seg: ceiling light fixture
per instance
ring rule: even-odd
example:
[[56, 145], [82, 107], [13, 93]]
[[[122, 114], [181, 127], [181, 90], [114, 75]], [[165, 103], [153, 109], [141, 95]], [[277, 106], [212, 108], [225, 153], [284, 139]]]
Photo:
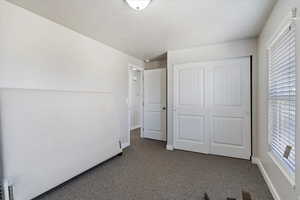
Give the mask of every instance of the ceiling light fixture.
[[140, 11], [144, 9], [150, 4], [152, 0], [125, 0], [129, 6], [135, 10]]

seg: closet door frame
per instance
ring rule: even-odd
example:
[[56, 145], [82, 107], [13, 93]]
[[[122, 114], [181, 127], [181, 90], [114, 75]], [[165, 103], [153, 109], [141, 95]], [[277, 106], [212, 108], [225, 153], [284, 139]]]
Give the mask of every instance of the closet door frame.
[[[174, 102], [172, 112], [173, 110], [173, 129], [174, 131], [173, 136], [174, 134], [173, 139], [174, 149], [181, 149], [176, 146], [177, 133], [178, 129], [177, 114], [178, 108], [176, 108], [177, 103], [178, 99], [178, 91], [176, 91], [178, 88], [178, 70], [183, 68], [186, 67], [198, 65], [202, 63], [203, 64], [207, 63], [224, 61], [229, 60], [236, 59], [249, 58], [249, 61], [250, 65], [248, 69], [251, 71], [249, 72], [250, 78], [250, 84], [249, 82], [250, 88], [249, 87], [250, 93], [250, 107], [249, 105], [250, 113], [250, 117], [249, 115], [250, 121], [250, 142], [249, 140], [250, 146], [250, 156], [243, 159], [250, 159], [251, 161], [253, 154], [253, 72], [252, 74], [253, 68], [253, 56], [251, 55], [249, 56], [233, 57], [224, 59], [205, 61], [206, 62], [201, 62], [185, 63], [176, 65], [175, 63], [173, 66], [174, 71], [173, 74], [173, 100]], [[208, 149], [200, 151], [193, 151], [196, 152], [205, 153], [210, 154], [211, 152], [210, 141], [209, 142]], [[206, 131], [208, 140], [210, 140], [210, 134], [210, 130]], [[205, 97], [205, 102], [206, 104], [208, 100], [209, 102], [209, 97]], [[205, 84], [208, 84], [207, 77], [205, 77], [206, 81], [205, 79]], [[207, 75], [206, 69], [205, 71], [205, 76]], [[188, 150], [189, 152], [189, 149], [185, 149]]]

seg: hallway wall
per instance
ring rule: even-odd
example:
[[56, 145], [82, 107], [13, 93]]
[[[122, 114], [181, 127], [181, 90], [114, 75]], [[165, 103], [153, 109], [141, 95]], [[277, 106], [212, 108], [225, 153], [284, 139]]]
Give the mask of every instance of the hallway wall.
[[153, 61], [146, 63], [145, 64], [145, 68], [146, 70], [149, 69], [166, 68], [167, 68], [167, 59], [163, 59], [161, 60]]

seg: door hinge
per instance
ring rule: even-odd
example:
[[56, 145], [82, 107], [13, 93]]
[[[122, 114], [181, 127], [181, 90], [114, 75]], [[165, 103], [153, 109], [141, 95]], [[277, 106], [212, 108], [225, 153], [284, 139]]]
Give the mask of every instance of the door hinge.
[[14, 200], [14, 197], [13, 186], [11, 185], [12, 186], [8, 186], [8, 192], [9, 200]]

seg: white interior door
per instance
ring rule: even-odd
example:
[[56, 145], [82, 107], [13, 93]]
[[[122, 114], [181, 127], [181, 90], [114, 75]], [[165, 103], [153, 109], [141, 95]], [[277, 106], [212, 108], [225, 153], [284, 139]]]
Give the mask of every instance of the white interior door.
[[200, 64], [192, 64], [186, 65], [176, 66], [175, 71], [174, 83], [175, 91], [175, 96], [174, 100], [175, 104], [174, 115], [175, 144], [175, 148], [180, 149], [204, 153], [208, 153], [209, 149], [208, 136], [208, 121], [205, 90], [206, 83], [205, 82], [206, 73], [205, 66]]
[[250, 79], [250, 58], [242, 58], [238, 59], [233, 59], [225, 61], [212, 63], [208, 68], [208, 76], [209, 104], [210, 112], [209, 116], [210, 120], [210, 153], [220, 155], [240, 158], [249, 159], [251, 155], [251, 112]]
[[166, 141], [166, 69], [155, 69], [153, 70], [145, 70], [144, 73], [144, 130], [143, 137], [153, 139]]
[[240, 158], [249, 159], [251, 155], [251, 131], [250, 79], [250, 57], [245, 58], [239, 58], [220, 61], [181, 65], [175, 67], [174, 87], [174, 121], [175, 139], [174, 144], [175, 148], [192, 151], [226, 156]]

